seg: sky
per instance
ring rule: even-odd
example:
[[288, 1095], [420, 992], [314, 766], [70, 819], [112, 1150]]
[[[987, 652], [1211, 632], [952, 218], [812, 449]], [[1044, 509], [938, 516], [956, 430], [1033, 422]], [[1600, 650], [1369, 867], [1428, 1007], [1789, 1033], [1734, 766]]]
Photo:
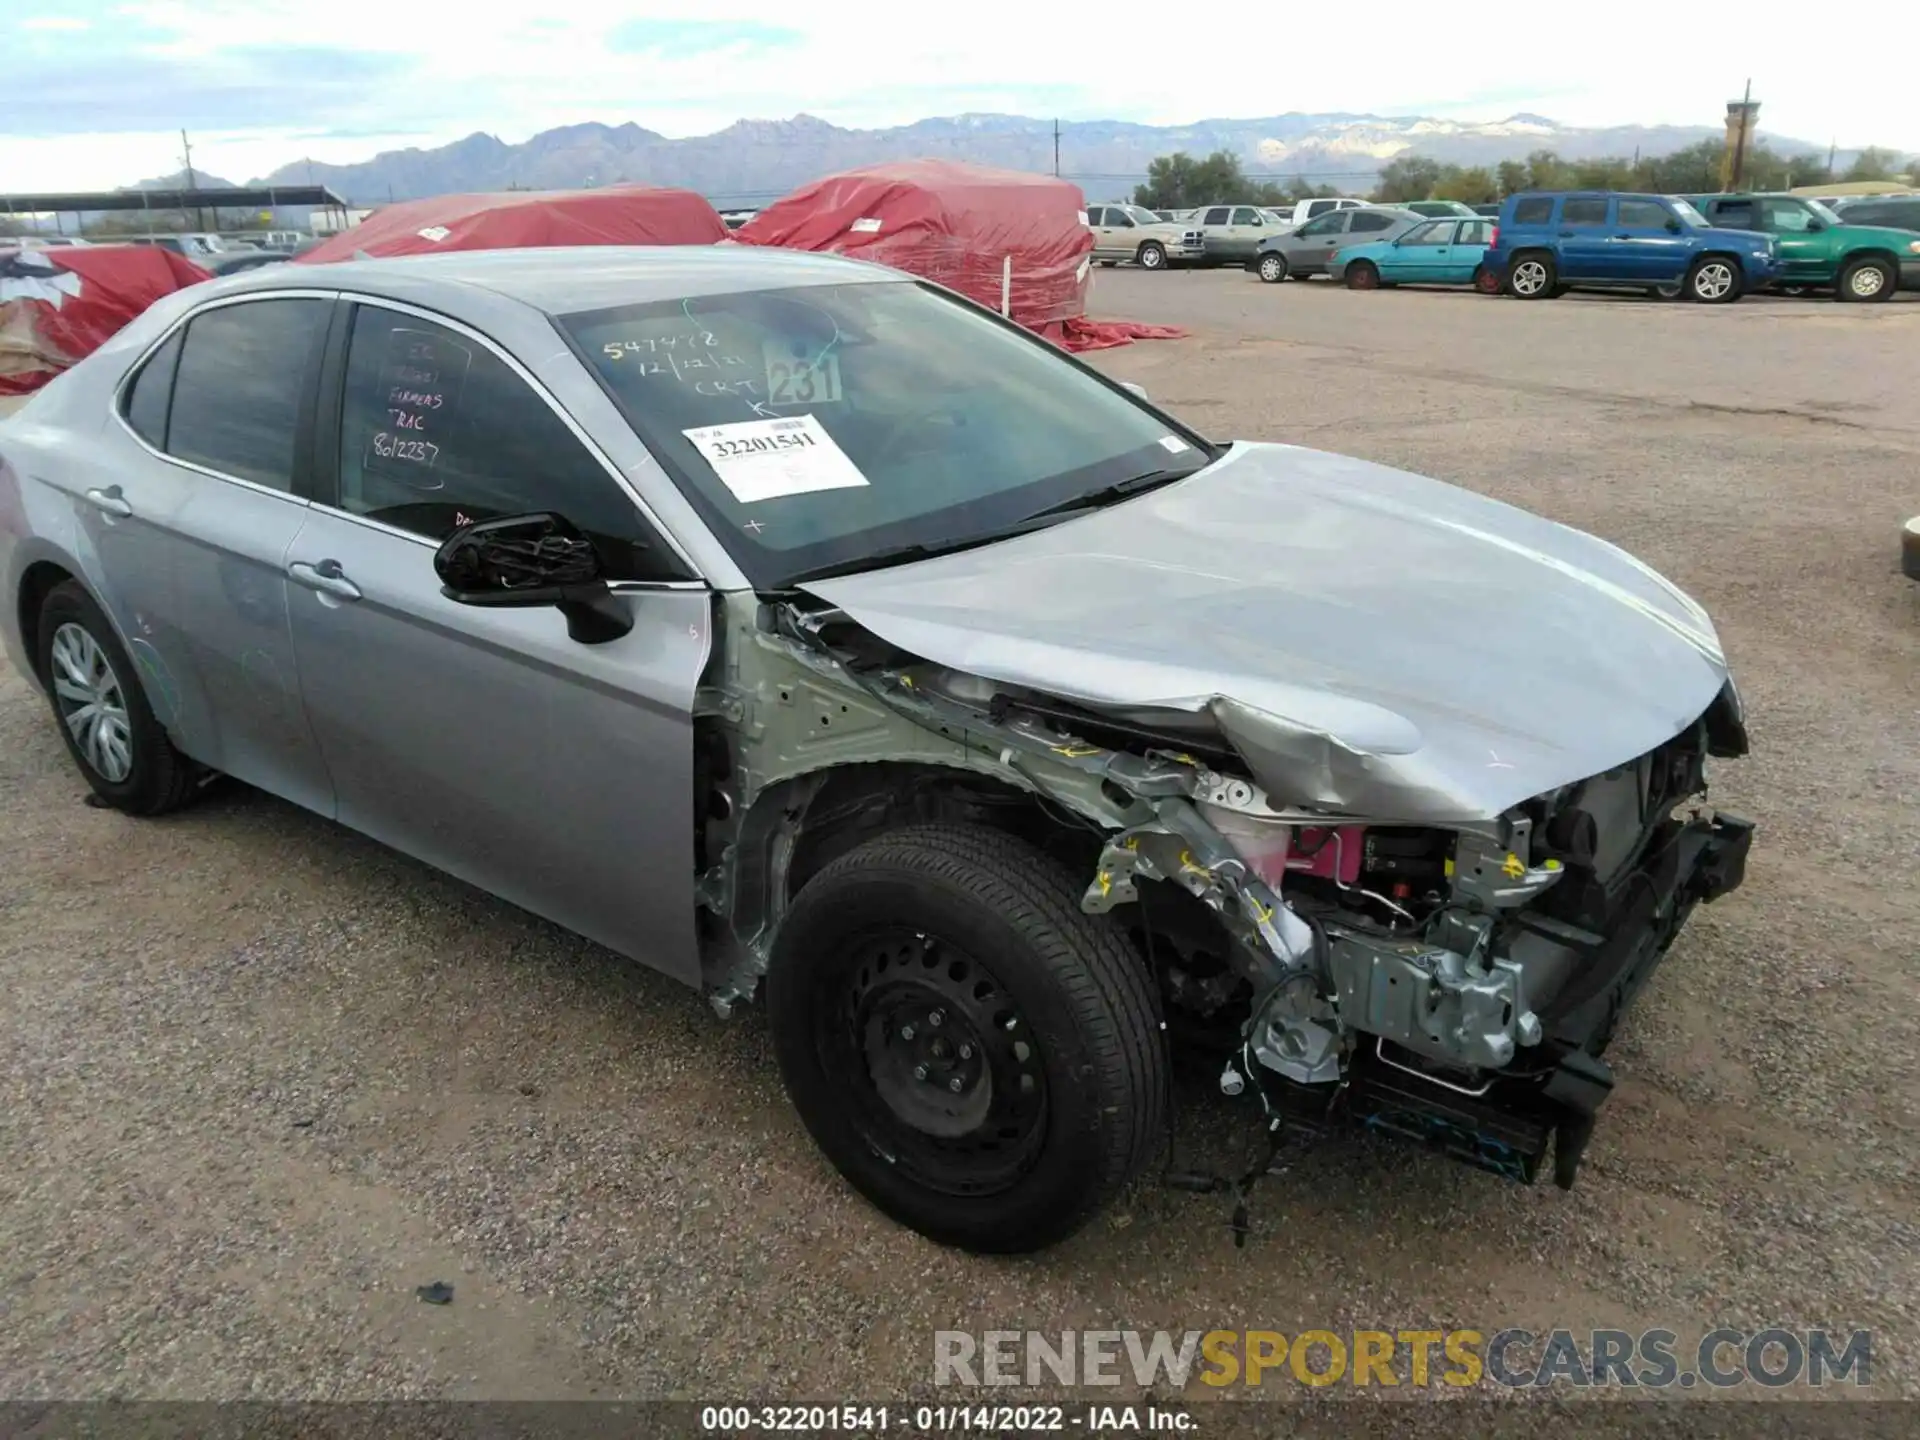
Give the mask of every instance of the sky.
[[1717, 125], [1751, 76], [1763, 130], [1815, 143], [1920, 150], [1920, 120], [1893, 44], [1810, 65], [1802, 38], [1745, 14], [1701, 47], [1681, 43], [1670, 0], [1613, 0], [1604, 23], [1543, 45], [1407, 0], [1375, 0], [1363, 8], [1380, 43], [1352, 49], [1325, 15], [1265, 32], [1223, 11], [1213, 23], [1181, 24], [1145, 0], [1129, 22], [1119, 6], [1040, 5], [1028, 0], [968, 0], [960, 6], [882, 5], [872, 0], [650, 0], [641, 19], [632, 0], [486, 6], [486, 0], [130, 0], [6, 0], [6, 84], [0, 91], [0, 191], [108, 188], [180, 169], [180, 128], [190, 131], [195, 168], [240, 183], [303, 157], [341, 164], [405, 146], [432, 147], [481, 130], [514, 144], [556, 124], [630, 121], [672, 137], [709, 133], [742, 118], [781, 119], [803, 112], [853, 128], [980, 111], [1163, 124], [1324, 110], [1492, 121], [1523, 110], [1575, 125], [1662, 123]]

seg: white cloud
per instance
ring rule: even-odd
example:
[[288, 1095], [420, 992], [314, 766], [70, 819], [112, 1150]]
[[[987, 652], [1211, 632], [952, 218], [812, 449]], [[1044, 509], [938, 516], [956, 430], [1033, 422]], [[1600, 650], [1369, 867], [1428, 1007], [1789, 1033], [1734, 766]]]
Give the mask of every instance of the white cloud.
[[[607, 38], [636, 13], [629, 0], [571, 0], [563, 7], [483, 10], [466, 0], [335, 0], [324, 6], [290, 0], [130, 0], [123, 14], [170, 37], [165, 50], [178, 61], [294, 46], [413, 56], [413, 74], [368, 85], [349, 117], [262, 113], [258, 130], [194, 136], [197, 164], [242, 180], [303, 156], [344, 163], [399, 144], [438, 144], [481, 129], [513, 142], [562, 122], [629, 120], [670, 135], [707, 133], [742, 117], [779, 118], [804, 110], [846, 126], [883, 125], [983, 108], [1172, 124], [1210, 116], [1333, 110], [1493, 119], [1527, 109], [1573, 124], [1663, 123], [1716, 125], [1751, 73], [1765, 131], [1846, 147], [1874, 143], [1920, 150], [1920, 116], [1900, 79], [1905, 64], [1890, 45], [1834, 66], [1808, 66], [1801, 42], [1764, 24], [1739, 29], [1708, 63], [1686, 46], [1647, 43], [1674, 23], [1670, 4], [1617, 0], [1606, 26], [1543, 54], [1482, 24], [1438, 25], [1430, 5], [1378, 0], [1367, 9], [1372, 34], [1419, 38], [1351, 53], [1247, 43], [1238, 22], [1129, 24], [1118, 15], [1016, 0], [972, 0], [936, 25], [865, 0], [815, 0], [801, 8], [757, 0], [674, 0], [645, 7], [649, 26], [684, 20], [798, 30], [792, 46], [668, 58], [614, 51]], [[12, 139], [0, 154], [0, 187], [103, 186], [175, 168], [176, 138], [156, 135]], [[352, 133], [322, 140], [298, 138], [322, 126]]]
[[92, 29], [92, 22], [79, 17], [52, 15], [28, 16], [17, 23], [25, 31], [46, 33], [63, 32], [83, 32]]

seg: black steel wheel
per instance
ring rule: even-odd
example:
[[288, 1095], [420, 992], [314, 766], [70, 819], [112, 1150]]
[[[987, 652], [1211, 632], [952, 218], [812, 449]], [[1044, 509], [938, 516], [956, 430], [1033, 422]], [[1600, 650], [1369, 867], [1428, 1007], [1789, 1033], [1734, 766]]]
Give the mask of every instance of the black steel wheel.
[[800, 1115], [823, 1151], [852, 1184], [888, 1214], [940, 1242], [982, 1252], [1023, 1252], [1050, 1245], [1078, 1228], [1156, 1152], [1165, 1123], [1166, 1065], [1156, 993], [1143, 964], [1114, 922], [1079, 911], [1081, 884], [1054, 860], [1008, 835], [974, 826], [932, 823], [882, 835], [832, 862], [806, 884], [782, 923], [766, 982], [769, 1013], [781, 1072]]

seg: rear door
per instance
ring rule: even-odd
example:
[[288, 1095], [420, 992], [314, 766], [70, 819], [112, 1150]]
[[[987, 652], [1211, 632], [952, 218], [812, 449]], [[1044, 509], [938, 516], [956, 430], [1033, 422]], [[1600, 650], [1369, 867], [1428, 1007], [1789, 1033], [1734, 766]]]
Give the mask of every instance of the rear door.
[[[1691, 253], [1689, 240], [1677, 217], [1661, 202], [1648, 197], [1618, 197], [1611, 246], [1614, 258], [1611, 267], [1621, 278], [1662, 283], [1679, 283], [1687, 270]], [[1744, 202], [1750, 211], [1753, 202]]]
[[1561, 278], [1569, 280], [1603, 280], [1619, 278], [1614, 269], [1615, 258], [1609, 248], [1611, 237], [1609, 226], [1611, 199], [1606, 196], [1568, 196], [1560, 202], [1558, 221], [1555, 231]]
[[1206, 259], [1218, 261], [1230, 258], [1231, 237], [1227, 234], [1230, 222], [1231, 207], [1215, 206], [1198, 211], [1194, 217], [1193, 228], [1200, 232]]
[[1094, 253], [1098, 259], [1118, 259], [1131, 252], [1120, 240], [1119, 223], [1132, 224], [1119, 207], [1091, 206], [1089, 210], [1089, 222], [1094, 238]]
[[1459, 221], [1440, 279], [1449, 284], [1469, 284], [1483, 262], [1492, 237], [1493, 222], [1483, 218]]
[[307, 518], [310, 468], [306, 444], [332, 296], [326, 293], [274, 292], [209, 305], [193, 313], [137, 369], [121, 395], [121, 417], [141, 451], [110, 484], [86, 492], [101, 527], [96, 541], [110, 574], [124, 578], [125, 590], [107, 597], [161, 721], [183, 751], [204, 764], [323, 814], [332, 814], [333, 795], [326, 769], [304, 715], [300, 678], [288, 631], [289, 600], [283, 561]]
[[[315, 454], [321, 481], [311, 519], [288, 555], [292, 632], [313, 731], [336, 783], [341, 821], [464, 880], [690, 983], [700, 981], [695, 933], [692, 696], [711, 644], [711, 596], [602, 455], [522, 366], [480, 333], [421, 310], [368, 299], [343, 307], [331, 345]], [[576, 643], [558, 609], [472, 607], [445, 598], [433, 564], [437, 544], [456, 528], [487, 517], [555, 511], [594, 537], [634, 627], [607, 644]]]

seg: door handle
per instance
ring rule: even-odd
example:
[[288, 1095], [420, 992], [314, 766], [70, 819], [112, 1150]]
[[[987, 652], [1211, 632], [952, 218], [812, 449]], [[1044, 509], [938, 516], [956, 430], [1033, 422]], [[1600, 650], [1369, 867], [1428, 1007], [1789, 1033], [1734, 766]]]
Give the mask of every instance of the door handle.
[[1563, 230], [1558, 233], [1560, 238], [1573, 238], [1575, 233], [1573, 230]]
[[295, 562], [288, 566], [287, 574], [293, 582], [306, 588], [344, 600], [358, 600], [362, 595], [361, 590], [345, 577], [338, 560], [327, 559], [314, 564]]
[[85, 492], [85, 498], [98, 509], [107, 514], [122, 518], [129, 517], [134, 513], [130, 503], [123, 497], [120, 486], [116, 484], [105, 489], [92, 489]]

